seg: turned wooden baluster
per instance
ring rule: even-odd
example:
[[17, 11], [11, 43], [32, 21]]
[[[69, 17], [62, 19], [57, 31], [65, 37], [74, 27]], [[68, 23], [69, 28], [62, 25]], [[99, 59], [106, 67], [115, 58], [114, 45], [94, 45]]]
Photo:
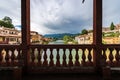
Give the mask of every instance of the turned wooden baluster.
[[106, 62], [107, 58], [106, 53], [106, 49], [103, 49], [102, 59], [101, 60], [101, 64], [102, 66], [106, 66], [107, 65]]
[[49, 65], [50, 67], [54, 66], [53, 55], [53, 49], [51, 47], [50, 52], [50, 61]]
[[5, 62], [6, 60], [5, 65], [8, 66], [10, 65], [9, 60], [10, 59], [9, 50], [6, 49], [5, 52], [6, 50], [5, 60]]
[[76, 49], [75, 61], [75, 66], [80, 66], [79, 58], [78, 51], [80, 49]]
[[31, 62], [32, 66], [35, 66], [35, 61], [34, 63], [35, 59], [35, 51], [34, 53], [35, 49], [34, 47], [33, 49], [30, 50], [32, 50], [31, 53]]
[[12, 49], [11, 52], [12, 53], [11, 56], [11, 64], [14, 65], [15, 55], [14, 51], [16, 50]]
[[2, 65], [3, 55], [1, 48], [0, 51], [0, 67]]
[[[19, 59], [18, 58], [19, 54], [19, 50], [17, 48], [14, 53], [15, 55], [15, 65], [17, 61], [18, 63]], [[17, 56], [16, 54], [17, 51]]]
[[116, 53], [115, 57], [116, 61], [116, 66], [120, 66], [120, 58], [119, 49], [116, 49]]
[[91, 49], [88, 49], [88, 65], [91, 66], [92, 66], [92, 60]]
[[38, 48], [38, 54], [37, 58], [38, 60], [38, 64], [36, 65], [41, 66], [42, 65], [41, 60], [41, 50], [43, 49]]
[[57, 47], [57, 53], [56, 60], [57, 58], [56, 65], [56, 66], [60, 67], [61, 65], [60, 64], [60, 60], [59, 49]]
[[86, 60], [85, 62], [86, 58], [85, 53], [85, 49], [82, 49], [82, 65], [85, 66], [86, 64]]
[[113, 49], [112, 48], [108, 49], [110, 50], [109, 59], [110, 60], [109, 63], [110, 66], [113, 66], [113, 54], [112, 53]]
[[45, 48], [46, 49], [42, 49], [44, 50], [44, 54], [43, 59], [44, 57], [43, 65], [44, 67], [48, 66], [47, 55], [46, 51], [47, 53], [47, 49]]
[[65, 53], [66, 49], [63, 49], [63, 62], [62, 66], [66, 67], [67, 66], [66, 59], [66, 51]]
[[69, 49], [70, 54], [69, 55], [69, 60], [68, 64], [70, 67], [73, 66], [72, 58], [73, 60], [72, 55], [72, 49]]
[[17, 65], [18, 65], [19, 58], [18, 60], [19, 50], [17, 48], [14, 53], [15, 55], [14, 63], [15, 62], [14, 64]]

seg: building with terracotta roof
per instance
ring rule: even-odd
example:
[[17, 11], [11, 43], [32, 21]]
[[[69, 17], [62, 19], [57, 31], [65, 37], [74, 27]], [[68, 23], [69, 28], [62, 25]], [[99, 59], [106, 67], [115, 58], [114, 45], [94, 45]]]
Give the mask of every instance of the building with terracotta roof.
[[93, 33], [92, 32], [87, 34], [77, 36], [75, 37], [75, 41], [77, 41], [79, 45], [80, 44], [92, 44], [93, 42]]
[[[8, 28], [1, 26], [0, 27], [0, 44], [20, 44], [21, 42], [21, 31], [18, 30], [14, 28]], [[31, 39], [31, 43], [40, 43], [38, 44], [42, 43], [42, 40], [43, 36], [39, 34], [37, 34], [39, 33], [35, 31], [31, 31], [30, 34]]]
[[[102, 29], [103, 34], [104, 32], [104, 37], [102, 39], [103, 43], [108, 44], [120, 44], [120, 24], [119, 24], [115, 25], [115, 26], [114, 30], [110, 30], [110, 28], [108, 27], [103, 27]], [[93, 32], [89, 32], [88, 34], [80, 35], [75, 37], [75, 39], [78, 43], [79, 44], [92, 44], [93, 40]], [[116, 34], [114, 37], [113, 34]]]
[[12, 44], [16, 44], [21, 43], [21, 32], [17, 30], [14, 28], [7, 28], [2, 26], [1, 28], [0, 26], [0, 43]]

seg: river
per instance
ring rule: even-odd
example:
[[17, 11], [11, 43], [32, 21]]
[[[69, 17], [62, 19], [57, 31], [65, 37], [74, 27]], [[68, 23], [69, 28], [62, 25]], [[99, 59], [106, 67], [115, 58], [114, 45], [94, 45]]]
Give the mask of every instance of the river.
[[64, 41], [62, 40], [58, 40], [54, 41], [49, 43], [50, 44], [64, 44]]

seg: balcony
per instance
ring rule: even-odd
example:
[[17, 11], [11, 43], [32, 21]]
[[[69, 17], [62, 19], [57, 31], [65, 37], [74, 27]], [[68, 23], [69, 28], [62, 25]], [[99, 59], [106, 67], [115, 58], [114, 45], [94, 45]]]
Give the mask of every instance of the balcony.
[[[17, 70], [13, 71], [17, 74], [14, 74], [17, 80], [21, 75], [20, 76], [18, 72], [21, 72], [22, 70], [22, 77], [24, 80], [27, 79], [33, 80], [39, 78], [37, 77], [44, 79], [48, 79], [50, 78], [54, 80], [55, 79], [72, 79], [70, 80], [77, 79], [85, 79], [98, 80], [98, 77], [100, 80], [103, 79], [110, 79], [110, 76], [112, 80], [113, 78], [114, 77], [110, 75], [112, 74], [112, 68], [114, 72], [116, 67], [120, 67], [120, 45], [103, 45], [102, 42], [102, 27], [101, 29], [102, 23], [102, 0], [94, 0], [94, 16], [93, 39], [93, 44], [89, 45], [36, 45], [30, 44], [30, 0], [21, 0], [22, 4], [22, 36], [22, 43], [19, 45], [0, 45], [0, 68], [6, 68], [8, 69], [15, 68], [15, 69], [20, 67], [21, 71]], [[74, 55], [73, 53], [74, 51]]]
[[[49, 74], [68, 74], [69, 76], [74, 73], [75, 74], [79, 74], [85, 76], [85, 75], [91, 77], [87, 74], [89, 74], [93, 76], [92, 78], [96, 78], [100, 77], [101, 76], [96, 74], [99, 74], [102, 72], [98, 73], [99, 71], [98, 69], [97, 71], [98, 66], [100, 70], [102, 70], [100, 68], [104, 68], [108, 66], [111, 68], [118, 67], [120, 66], [119, 57], [120, 56], [119, 52], [120, 50], [119, 45], [100, 45], [102, 46], [98, 49], [96, 49], [95, 45], [29, 45], [26, 49], [29, 53], [29, 55], [27, 55], [27, 62], [25, 61], [26, 59], [25, 55], [23, 52], [24, 50], [22, 46], [20, 45], [0, 45], [1, 46], [0, 49], [1, 54], [0, 55], [0, 67], [23, 67], [23, 71], [25, 66], [27, 67], [27, 72], [28, 70], [29, 74], [44, 74], [42, 75]], [[94, 57], [97, 53], [94, 52], [97, 50], [102, 50], [102, 53], [101, 51], [99, 59], [100, 61], [99, 66], [96, 65]], [[55, 49], [56, 53], [56, 56], [53, 55]], [[73, 51], [75, 52], [73, 56]], [[37, 77], [39, 76], [33, 75]], [[97, 77], [95, 77], [95, 75], [97, 75]], [[25, 64], [26, 62], [27, 64], [27, 65]], [[66, 51], [68, 50], [69, 52]], [[49, 50], [49, 55], [48, 53]], [[91, 74], [94, 74], [94, 76], [93, 75]], [[28, 76], [27, 78], [29, 78]], [[61, 50], [63, 51], [60, 51]], [[102, 77], [102, 74], [101, 75]]]

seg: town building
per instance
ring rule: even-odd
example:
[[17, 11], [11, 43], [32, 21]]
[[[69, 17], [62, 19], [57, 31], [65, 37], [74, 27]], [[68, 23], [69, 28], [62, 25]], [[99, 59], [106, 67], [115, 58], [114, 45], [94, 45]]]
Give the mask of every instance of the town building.
[[[114, 30], [110, 30], [110, 28], [108, 27], [103, 27], [102, 29], [103, 34], [104, 32], [104, 37], [102, 37], [102, 40], [103, 44], [120, 44], [120, 24], [119, 24], [115, 25], [115, 26]], [[88, 30], [88, 34], [80, 35], [75, 37], [75, 39], [78, 43], [79, 44], [92, 44], [93, 42], [93, 32], [89, 32]], [[112, 36], [113, 32], [114, 33], [116, 34], [118, 35], [116, 36]], [[117, 33], [118, 33], [119, 34], [117, 34]]]
[[35, 31], [31, 31], [30, 34], [31, 39], [31, 43], [37, 43], [42, 44], [42, 42], [43, 36], [39, 34], [37, 34], [39, 33]]
[[106, 38], [102, 38], [103, 45], [104, 44], [120, 44], [120, 37], [104, 37]]
[[[14, 28], [8, 28], [1, 26], [0, 27], [0, 44], [20, 44], [22, 40], [21, 39], [21, 31], [18, 30]], [[35, 31], [31, 31], [30, 34], [31, 39], [31, 43], [37, 43], [42, 44], [43, 36], [39, 34], [37, 34], [39, 33]]]
[[20, 31], [15, 29], [16, 28], [8, 28], [1, 26], [0, 27], [0, 43], [9, 44], [16, 44], [21, 43], [21, 32]]
[[118, 32], [120, 33], [120, 24], [119, 24], [115, 25], [115, 26], [114, 30], [110, 30], [110, 28], [108, 27], [104, 27], [102, 28], [102, 32], [106, 33], [113, 32], [115, 33]]
[[75, 41], [77, 41], [79, 45], [80, 44], [92, 44], [93, 42], [93, 33], [92, 32], [87, 34], [77, 36], [75, 37]]

